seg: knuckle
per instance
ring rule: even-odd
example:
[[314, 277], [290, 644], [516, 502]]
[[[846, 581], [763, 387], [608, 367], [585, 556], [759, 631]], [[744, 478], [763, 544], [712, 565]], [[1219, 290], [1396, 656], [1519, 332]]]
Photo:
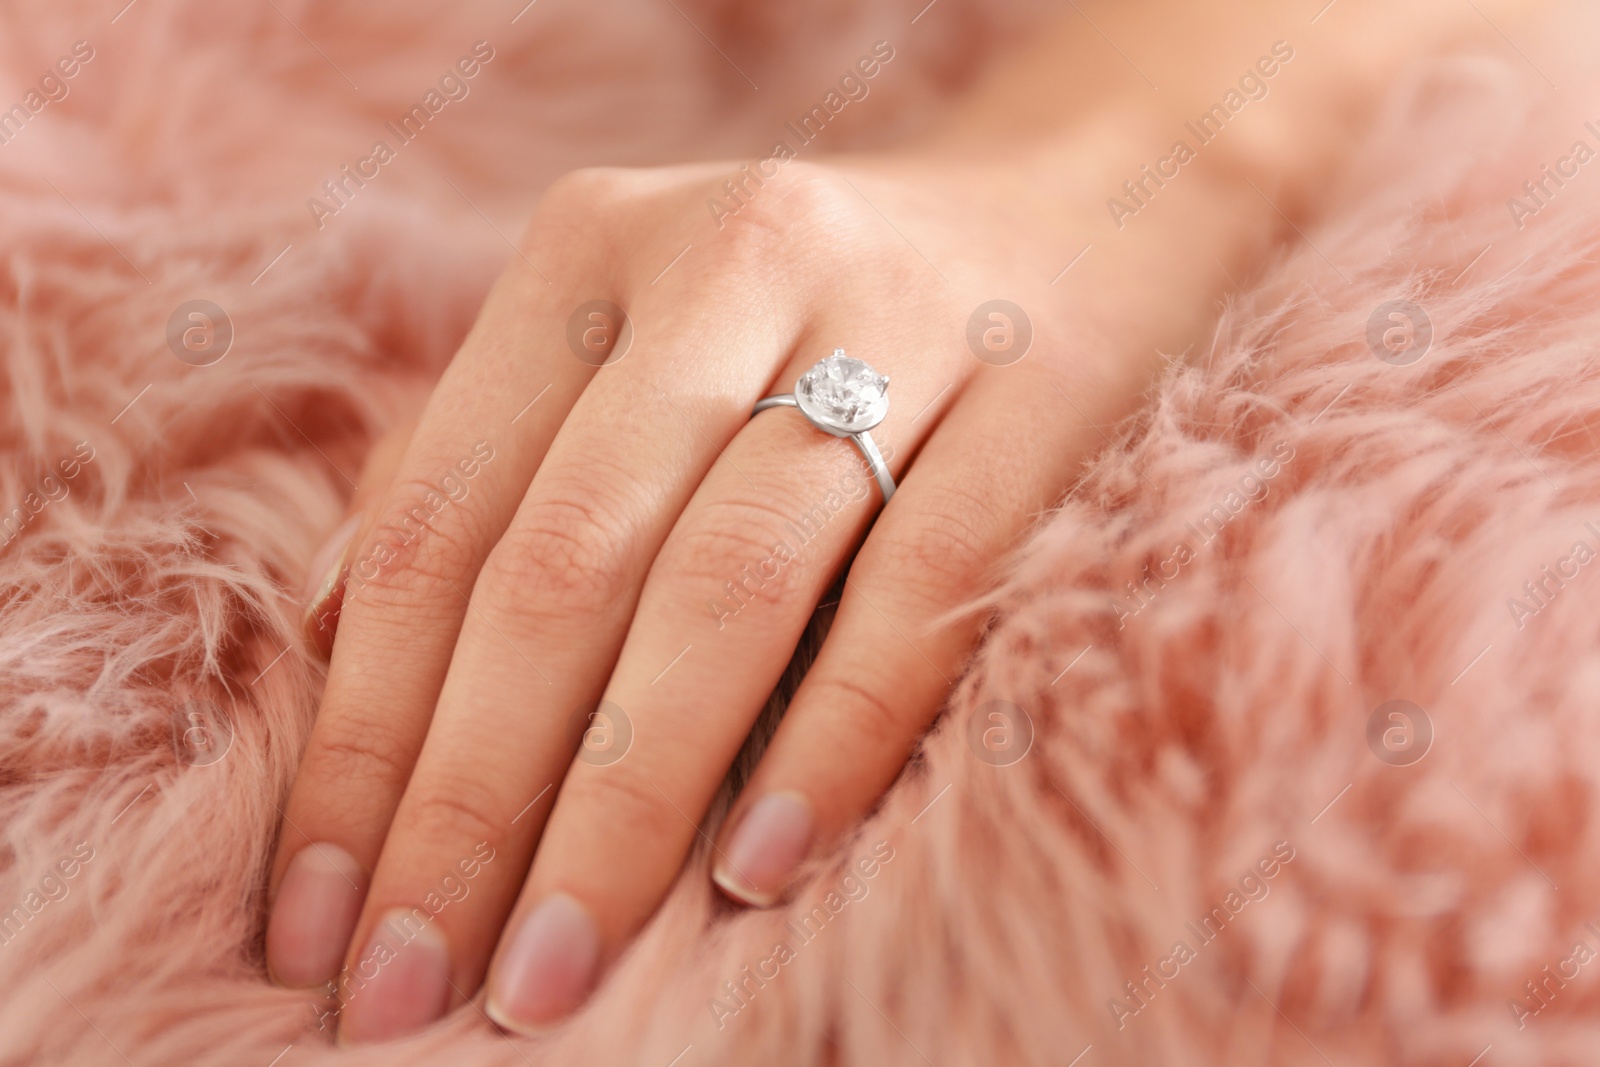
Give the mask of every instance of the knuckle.
[[458, 598], [459, 583], [469, 580], [474, 572], [485, 540], [481, 519], [464, 504], [434, 505], [432, 501], [447, 499], [424, 480], [410, 479], [395, 486], [385, 511], [386, 519], [373, 529], [351, 563], [347, 579], [348, 597], [353, 601], [359, 596], [382, 608], [409, 607], [432, 601]]
[[543, 199], [554, 206], [563, 207], [569, 206], [588, 207], [603, 206], [633, 195], [641, 184], [642, 174], [638, 169], [616, 166], [589, 166], [567, 172], [550, 185]]
[[[605, 494], [589, 490], [553, 494], [530, 506], [490, 554], [488, 590], [504, 612], [525, 617], [534, 611], [570, 620], [573, 612], [592, 611], [625, 595], [629, 566], [629, 524], [616, 516], [620, 508], [606, 504]], [[503, 599], [515, 598], [515, 610]]]
[[711, 502], [693, 525], [676, 535], [670, 547], [664, 550], [670, 573], [695, 584], [712, 586], [714, 595], [722, 593], [726, 583], [740, 584], [755, 595], [785, 602], [802, 592], [804, 565], [797, 566], [795, 558], [802, 550], [794, 544], [797, 539], [790, 531], [791, 519], [771, 505], [751, 499]]
[[764, 277], [772, 269], [775, 259], [793, 250], [785, 249], [784, 228], [769, 218], [771, 212], [757, 209], [758, 201], [754, 201], [738, 214], [729, 220], [710, 243], [712, 269], [720, 272], [742, 274], [759, 269]]
[[804, 256], [808, 242], [827, 239], [827, 234], [838, 234], [841, 225], [849, 226], [860, 206], [858, 198], [843, 177], [826, 167], [793, 161], [781, 171], [752, 190], [738, 211], [730, 214], [719, 232], [719, 260], [737, 269], [758, 266], [771, 270], [775, 258], [790, 261]]
[[887, 695], [892, 679], [857, 680], [852, 674], [834, 672], [816, 677], [806, 700], [818, 702], [818, 706], [847, 709], [858, 740], [869, 753], [905, 746], [908, 733], [914, 732], [908, 712], [892, 703]]
[[450, 781], [431, 784], [413, 800], [409, 799], [402, 829], [429, 843], [456, 843], [464, 841], [500, 841], [507, 822], [496, 814], [498, 806], [492, 793], [478, 780], [464, 776]]
[[547, 187], [524, 233], [520, 248], [526, 254], [546, 246], [553, 234], [573, 232], [577, 227], [587, 230], [610, 216], [616, 208], [637, 196], [643, 181], [642, 173], [634, 168], [597, 166], [577, 169], [559, 177]]
[[794, 162], [761, 189], [762, 195], [753, 199], [750, 206], [755, 220], [780, 226], [827, 227], [846, 216], [852, 215], [859, 209], [859, 199], [848, 181], [840, 174], [828, 167], [810, 163]]
[[626, 763], [595, 769], [594, 773], [576, 776], [573, 782], [583, 809], [603, 814], [604, 820], [611, 825], [628, 828], [631, 833], [642, 839], [662, 839], [680, 832], [685, 826], [683, 819], [662, 794], [644, 776], [626, 770]]
[[409, 778], [413, 763], [412, 754], [404, 751], [398, 739], [383, 728], [371, 722], [343, 719], [328, 721], [334, 724], [323, 728], [322, 735], [316, 739], [315, 758], [317, 767], [325, 776], [326, 780], [374, 786], [379, 793], [399, 793]]
[[922, 507], [897, 525], [892, 538], [875, 547], [863, 572], [885, 576], [889, 587], [939, 605], [957, 602], [976, 592], [993, 549], [992, 512], [975, 494], [958, 487], [938, 488], [922, 500]]

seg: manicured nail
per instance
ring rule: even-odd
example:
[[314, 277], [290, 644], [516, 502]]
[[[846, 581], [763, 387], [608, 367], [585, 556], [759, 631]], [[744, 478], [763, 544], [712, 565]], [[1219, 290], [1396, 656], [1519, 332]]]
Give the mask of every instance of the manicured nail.
[[527, 1034], [568, 1014], [585, 1001], [597, 979], [601, 945], [598, 925], [587, 909], [569, 894], [556, 893], [547, 898], [526, 916], [508, 944], [491, 977], [486, 1010], [491, 1019], [506, 1029]]
[[344, 849], [328, 843], [313, 843], [301, 849], [288, 864], [269, 922], [266, 938], [267, 964], [274, 981], [290, 988], [304, 988], [322, 984], [337, 976], [359, 916], [369, 879], [359, 863]]
[[307, 573], [307, 581], [303, 594], [305, 605], [303, 627], [308, 637], [326, 653], [331, 650], [334, 628], [339, 612], [344, 569], [354, 536], [361, 524], [362, 516], [357, 514], [349, 517], [336, 529], [313, 559]]
[[792, 876], [809, 852], [814, 831], [814, 815], [810, 802], [799, 793], [784, 791], [770, 794], [751, 806], [740, 821], [726, 847], [721, 851], [713, 872], [713, 880], [725, 893], [741, 903], [765, 907], [776, 903]]
[[425, 910], [392, 909], [381, 918], [360, 958], [352, 965], [347, 989], [342, 989], [344, 1000], [339, 1036], [340, 1044], [382, 1041], [398, 1038], [413, 1032], [440, 1018], [448, 1007], [450, 990], [450, 956], [446, 938]]

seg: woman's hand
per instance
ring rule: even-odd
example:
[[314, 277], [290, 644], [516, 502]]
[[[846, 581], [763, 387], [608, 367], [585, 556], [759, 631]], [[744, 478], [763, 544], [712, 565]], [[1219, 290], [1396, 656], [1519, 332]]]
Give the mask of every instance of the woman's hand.
[[[718, 844], [713, 877], [735, 899], [772, 903], [800, 861], [859, 819], [895, 777], [960, 671], [978, 621], [934, 622], [981, 591], [989, 568], [1069, 483], [1075, 465], [1145, 384], [1156, 349], [1049, 282], [1080, 248], [1013, 229], [977, 175], [931, 180], [925, 168], [789, 162], [719, 228], [706, 208], [735, 166], [577, 173], [553, 188], [470, 337], [440, 383], [388, 489], [377, 496], [353, 545], [326, 696], [285, 818], [284, 874], [268, 942], [273, 974], [292, 985], [325, 982], [346, 965], [344, 1035], [383, 1038], [427, 1022], [478, 987], [490, 958], [489, 1013], [518, 1030], [569, 1012], [654, 910], [699, 834], [698, 824], [827, 587], [859, 544], [834, 628]], [[750, 416], [756, 400], [781, 392], [837, 346], [891, 377], [889, 416], [873, 433], [900, 487], [888, 508], [857, 450], [786, 408]], [[967, 342], [973, 309], [1002, 294], [1031, 314], [983, 320], [977, 352]], [[594, 713], [609, 742], [573, 753]], [[623, 353], [613, 315], [595, 301], [627, 308]]]
[[[1249, 267], [1280, 221], [1277, 209], [1238, 175], [1274, 153], [1244, 134], [1186, 170], [1131, 220], [1108, 213], [1105, 199], [1165, 150], [1190, 105], [1218, 91], [1203, 70], [1169, 114], [1104, 91], [1094, 110], [1032, 117], [1037, 139], [1019, 139], [1026, 115], [977, 104], [940, 137], [893, 155], [770, 162], [746, 171], [734, 164], [578, 172], [553, 187], [401, 454], [363, 495], [354, 537], [340, 562], [343, 606], [322, 708], [285, 814], [266, 951], [275, 978], [294, 987], [337, 981], [345, 1040], [372, 1040], [409, 1032], [473, 995], [487, 975], [487, 1011], [505, 1027], [525, 1031], [572, 1011], [654, 911], [699, 835], [701, 819], [823, 593], [859, 545], [831, 634], [716, 844], [712, 877], [732, 898], [759, 905], [777, 900], [798, 864], [849, 828], [890, 785], [962, 669], [980, 620], [950, 614], [984, 590], [992, 567], [1067, 487], [1104, 426], [1130, 410], [1164, 352], [1197, 340], [1229, 273]], [[838, 346], [890, 377], [888, 417], [873, 433], [900, 488], [887, 508], [856, 450], [787, 409], [750, 413]], [[1078, 29], [1001, 77], [996, 100], [1031, 62], [1044, 78], [1085, 36]], [[314, 608], [324, 628], [342, 595], [332, 582]], [[1093, 82], [1096, 64], [1120, 59], [1082, 56], [1069, 77]]]

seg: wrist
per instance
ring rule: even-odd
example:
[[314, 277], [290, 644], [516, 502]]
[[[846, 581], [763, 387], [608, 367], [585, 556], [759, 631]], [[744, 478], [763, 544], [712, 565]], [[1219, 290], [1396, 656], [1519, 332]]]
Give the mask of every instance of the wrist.
[[[1266, 0], [1242, 0], [1226, 9], [1155, 0], [1083, 3], [980, 82], [939, 125], [878, 159], [919, 169], [928, 184], [975, 216], [975, 226], [995, 232], [1007, 258], [1049, 258], [1051, 276], [1082, 250], [1085, 259], [1060, 286], [1092, 292], [1087, 308], [1104, 321], [1128, 320], [1139, 341], [1182, 348], [1212, 316], [1215, 301], [1312, 215], [1400, 71], [1417, 61], [1492, 32], [1472, 6], [1450, 0], [1344, 1], [1315, 20]], [[1539, 3], [1481, 0], [1497, 25], [1515, 27], [1537, 10]]]
[[[1059, 184], [1073, 194], [1071, 159], [1091, 141], [1100, 148], [1118, 140], [1127, 148], [1088, 198], [1103, 208], [1115, 196], [1141, 212], [1163, 186], [1141, 168], [1185, 182], [1202, 173], [1220, 184], [1246, 181], [1267, 194], [1289, 219], [1299, 222], [1314, 206], [1398, 75], [1423, 60], [1468, 42], [1497, 41], [1499, 30], [1514, 35], [1548, 5], [1548, 0], [1482, 0], [1470, 6], [1455, 0], [1343, 0], [1316, 14], [1286, 11], [1278, 0], [1235, 0], [1226, 6], [1177, 0], [1082, 0], [1068, 13], [1041, 28], [1028, 45], [1005, 56], [933, 127], [899, 149], [941, 164], [972, 159], [1022, 160], [1035, 171], [1034, 183]], [[1128, 181], [1149, 191], [1129, 196]]]

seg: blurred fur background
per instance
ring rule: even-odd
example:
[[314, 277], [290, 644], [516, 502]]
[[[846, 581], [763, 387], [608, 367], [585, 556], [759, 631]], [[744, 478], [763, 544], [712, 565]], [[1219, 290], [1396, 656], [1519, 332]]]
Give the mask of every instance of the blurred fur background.
[[[30, 517], [0, 555], [0, 921], [0, 1063], [408, 1063], [1469, 1064], [1580, 1063], [1600, 1044], [1600, 967], [1552, 982], [1597, 914], [1600, 616], [1586, 571], [1517, 624], [1506, 604], [1600, 518], [1599, 171], [1581, 171], [1519, 228], [1507, 202], [1583, 134], [1582, 100], [1595, 101], [1594, 16], [1574, 9], [1530, 64], [1510, 50], [1398, 70], [1387, 120], [1351, 154], [1344, 190], [1263, 278], [1244, 279], [1209, 345], [1173, 368], [979, 609], [995, 618], [990, 638], [916, 762], [858, 835], [820, 859], [788, 908], [736, 913], [712, 892], [700, 853], [635, 947], [581, 1015], [539, 1041], [509, 1041], [469, 1009], [399, 1047], [334, 1050], [305, 995], [268, 986], [261, 959], [265, 867], [323, 673], [300, 633], [297, 592], [372, 438], [414, 406], [453, 351], [545, 182], [580, 164], [756, 157], [877, 39], [893, 41], [897, 57], [825, 135], [832, 151], [913, 131], [1040, 13], [1029, 3], [668, 3], [258, 4], [18, 2], [0, 9], [0, 100], [20, 100], [83, 41], [94, 55], [0, 146], [0, 516], [21, 505]], [[306, 202], [481, 40], [496, 56], [448, 108], [319, 230]], [[1295, 458], [1130, 619], [1115, 606], [1261, 458], [1286, 442]], [[227, 357], [206, 367], [176, 359], [166, 337], [173, 310], [199, 298], [224, 308], [235, 334]], [[1400, 367], [1374, 357], [1368, 322], [1391, 299], [1425, 307], [1433, 336], [1425, 357]], [[1432, 724], [1431, 748], [1409, 765], [1379, 759], [1367, 736], [1375, 708], [1410, 700]], [[173, 745], [173, 720], [194, 700], [220, 707], [232, 728], [226, 757], [200, 766]], [[1171, 979], [1147, 977], [1197, 919], [1222, 905], [1227, 926]], [[1028, 740], [1002, 759], [979, 743], [996, 699], [1023, 710]], [[744, 976], [820, 906], [827, 925], [770, 981]], [[844, 865], [883, 847], [893, 853], [864, 894], [833, 910]], [[1228, 896], [1283, 841], [1293, 851], [1259, 899], [1234, 912]], [[28, 502], [83, 442], [94, 455], [36, 511]]]

